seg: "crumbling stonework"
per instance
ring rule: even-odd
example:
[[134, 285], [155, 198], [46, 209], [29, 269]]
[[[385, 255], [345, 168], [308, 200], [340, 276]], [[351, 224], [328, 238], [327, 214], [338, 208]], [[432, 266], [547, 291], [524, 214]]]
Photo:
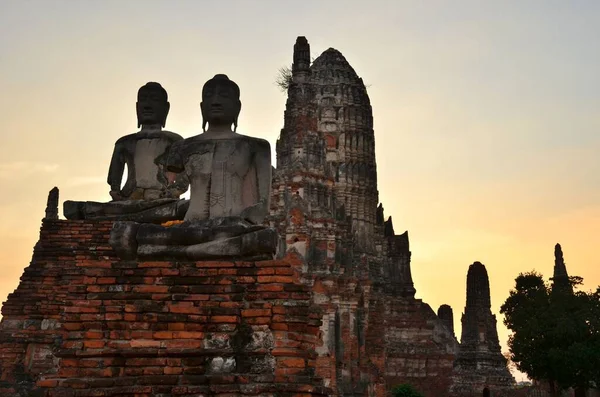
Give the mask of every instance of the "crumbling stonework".
[[454, 382], [451, 389], [452, 395], [461, 396], [481, 396], [486, 389], [495, 396], [512, 396], [512, 391], [515, 381], [507, 368], [506, 360], [501, 352], [496, 325], [496, 317], [491, 312], [490, 288], [488, 276], [485, 266], [478, 261], [469, 266], [467, 277], [467, 296], [465, 310], [462, 317], [462, 331], [460, 349], [454, 365], [455, 369]]

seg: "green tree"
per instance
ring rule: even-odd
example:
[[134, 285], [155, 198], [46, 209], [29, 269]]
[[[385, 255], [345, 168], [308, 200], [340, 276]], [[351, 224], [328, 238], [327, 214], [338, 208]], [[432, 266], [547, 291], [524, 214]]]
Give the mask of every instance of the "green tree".
[[392, 389], [392, 393], [393, 397], [422, 397], [424, 396], [420, 393], [410, 385], [408, 384], [404, 384], [397, 386]]
[[513, 332], [508, 342], [512, 360], [519, 370], [525, 373], [532, 379], [548, 382], [552, 393], [556, 396], [562, 390], [570, 388], [586, 388], [600, 383], [600, 287], [595, 293], [573, 292], [583, 282], [580, 277], [571, 277], [561, 283], [547, 284], [540, 273], [531, 272], [517, 276], [515, 283], [515, 287], [501, 308], [504, 317], [504, 324]]

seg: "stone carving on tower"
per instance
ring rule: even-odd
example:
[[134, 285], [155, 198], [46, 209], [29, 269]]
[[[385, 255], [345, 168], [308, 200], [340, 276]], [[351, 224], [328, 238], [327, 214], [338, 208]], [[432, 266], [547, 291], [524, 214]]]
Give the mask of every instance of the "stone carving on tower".
[[451, 390], [457, 396], [481, 395], [486, 388], [496, 396], [509, 396], [515, 382], [507, 367], [506, 359], [502, 354], [498, 337], [496, 316], [492, 314], [491, 309], [490, 289], [487, 271], [484, 265], [479, 262], [475, 262], [468, 268], [467, 281], [467, 294], [465, 310], [462, 316], [462, 332], [459, 353], [454, 364], [456, 378]]

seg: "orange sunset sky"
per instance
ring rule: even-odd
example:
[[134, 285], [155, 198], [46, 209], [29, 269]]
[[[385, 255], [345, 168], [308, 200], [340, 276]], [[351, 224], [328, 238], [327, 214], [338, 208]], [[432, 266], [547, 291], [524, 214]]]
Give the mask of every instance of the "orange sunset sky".
[[59, 186], [61, 199], [109, 201], [106, 173], [115, 140], [136, 130], [135, 100], [138, 87], [149, 81], [158, 81], [167, 89], [171, 106], [166, 128], [187, 138], [201, 131], [200, 101], [202, 84], [217, 73], [225, 73], [240, 85], [242, 105], [238, 132], [268, 139], [273, 147], [282, 126], [286, 96], [274, 85], [279, 67], [291, 65], [293, 45], [298, 34], [308, 37], [313, 58], [331, 46], [340, 50], [366, 83], [373, 108], [380, 198], [398, 233], [409, 229], [412, 254], [412, 269], [417, 295], [435, 309], [444, 302], [453, 306], [457, 335], [460, 339], [460, 318], [465, 302], [466, 275], [469, 264], [479, 260], [486, 265], [490, 278], [493, 312], [497, 314], [499, 336], [505, 352], [508, 333], [498, 312], [519, 272], [535, 269], [551, 277], [554, 243], [562, 244], [569, 273], [583, 277], [586, 290], [600, 285], [600, 61], [600, 2], [594, 0], [466, 1], [353, 1], [349, 0], [255, 1], [114, 1], [0, 0], [0, 113], [2, 121], [0, 153], [0, 300], [15, 289], [30, 260], [50, 188]]

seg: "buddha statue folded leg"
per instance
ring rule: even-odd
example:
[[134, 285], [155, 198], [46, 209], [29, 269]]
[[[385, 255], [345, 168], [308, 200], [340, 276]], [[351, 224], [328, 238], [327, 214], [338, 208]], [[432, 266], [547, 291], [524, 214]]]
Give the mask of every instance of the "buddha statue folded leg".
[[165, 198], [150, 201], [138, 200], [132, 200], [114, 201], [106, 203], [94, 202], [65, 201], [63, 211], [66, 218], [72, 220], [107, 220], [134, 221], [144, 223], [161, 223], [173, 220], [182, 220], [189, 206], [189, 200], [182, 200], [175, 198]]
[[165, 259], [176, 260], [197, 260], [235, 258], [270, 258], [276, 253], [278, 242], [277, 232], [273, 229], [252, 224], [239, 217], [224, 217], [210, 219], [203, 221], [187, 222], [169, 227], [151, 224], [141, 224], [134, 222], [116, 222], [111, 233], [110, 244], [120, 257], [124, 259], [134, 259], [157, 260]]

